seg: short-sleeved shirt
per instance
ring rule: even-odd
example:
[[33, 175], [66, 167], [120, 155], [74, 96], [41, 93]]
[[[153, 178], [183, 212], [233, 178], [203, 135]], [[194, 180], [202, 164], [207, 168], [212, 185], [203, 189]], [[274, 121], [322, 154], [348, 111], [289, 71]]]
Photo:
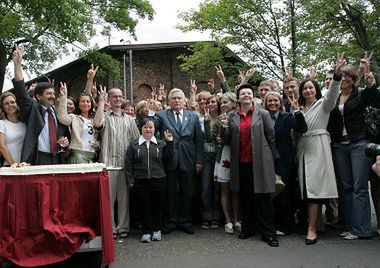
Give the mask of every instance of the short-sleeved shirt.
[[[6, 119], [2, 120], [0, 120], [0, 133], [3, 133], [5, 136], [5, 140], [6, 146], [12, 158], [15, 162], [20, 162], [22, 149], [23, 144], [26, 132], [26, 127], [24, 123], [20, 122], [14, 123]], [[8, 161], [4, 161], [4, 165], [8, 165]]]

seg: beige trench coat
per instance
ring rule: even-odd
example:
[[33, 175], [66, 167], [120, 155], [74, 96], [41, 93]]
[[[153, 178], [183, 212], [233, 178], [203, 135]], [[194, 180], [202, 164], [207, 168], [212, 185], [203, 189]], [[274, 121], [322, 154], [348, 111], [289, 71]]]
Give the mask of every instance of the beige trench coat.
[[336, 81], [332, 80], [331, 86], [327, 93], [320, 99], [316, 101], [308, 111], [304, 113], [305, 120], [308, 126], [308, 131], [299, 136], [297, 147], [298, 175], [302, 197], [305, 197], [304, 192], [304, 180], [306, 183], [307, 197], [313, 199], [338, 198], [336, 179], [333, 166], [332, 155], [330, 144], [330, 136], [326, 129], [329, 119], [330, 113], [333, 109], [339, 96], [340, 87], [341, 81]]
[[[274, 125], [268, 111], [255, 107], [252, 115], [251, 128], [252, 151], [253, 161], [253, 176], [255, 193], [270, 193], [275, 192], [275, 172], [274, 168], [275, 148], [275, 141]], [[231, 146], [230, 190], [239, 192], [239, 149], [240, 127], [240, 116], [236, 110], [229, 115], [229, 128], [227, 129], [221, 130], [221, 136], [225, 143]]]

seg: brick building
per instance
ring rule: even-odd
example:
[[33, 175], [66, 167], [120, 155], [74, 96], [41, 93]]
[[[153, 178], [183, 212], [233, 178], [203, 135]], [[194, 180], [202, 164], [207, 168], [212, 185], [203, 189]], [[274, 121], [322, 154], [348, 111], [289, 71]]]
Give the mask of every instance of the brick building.
[[[189, 89], [190, 79], [188, 75], [180, 70], [179, 65], [182, 63], [176, 58], [182, 54], [190, 54], [187, 48], [196, 42], [177, 42], [175, 43], [141, 44], [132, 45], [113, 45], [105, 47], [99, 50], [112, 56], [120, 62], [121, 78], [119, 82], [112, 79], [103, 79], [96, 76], [95, 81], [99, 84], [104, 85], [108, 88], [117, 87], [124, 91], [127, 99], [131, 99], [131, 84], [133, 89], [133, 99], [135, 103], [142, 99], [148, 98], [153, 87], [158, 87], [160, 83], [165, 85], [165, 88], [169, 90], [175, 87], [182, 88], [187, 95]], [[86, 74], [90, 64], [82, 58], [76, 60], [28, 82], [28, 83], [46, 80], [46, 76], [55, 80], [56, 86], [61, 81], [65, 81], [68, 86], [70, 96], [77, 97], [84, 88], [86, 80]], [[208, 80], [196, 81], [199, 90], [206, 89]], [[234, 53], [235, 57], [227, 59], [230, 61], [245, 63]], [[215, 70], [211, 70], [211, 74], [207, 79], [213, 78], [217, 82]], [[132, 75], [132, 84], [131, 81], [131, 73]]]

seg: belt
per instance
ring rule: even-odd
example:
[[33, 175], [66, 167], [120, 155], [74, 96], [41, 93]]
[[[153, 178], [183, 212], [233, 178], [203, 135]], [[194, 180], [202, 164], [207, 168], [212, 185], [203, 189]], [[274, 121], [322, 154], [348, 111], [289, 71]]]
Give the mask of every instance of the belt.
[[349, 136], [348, 135], [345, 135], [341, 136], [340, 142], [350, 142]]
[[53, 157], [55, 156], [51, 153], [46, 152], [38, 151], [38, 154], [47, 156], [51, 156]]

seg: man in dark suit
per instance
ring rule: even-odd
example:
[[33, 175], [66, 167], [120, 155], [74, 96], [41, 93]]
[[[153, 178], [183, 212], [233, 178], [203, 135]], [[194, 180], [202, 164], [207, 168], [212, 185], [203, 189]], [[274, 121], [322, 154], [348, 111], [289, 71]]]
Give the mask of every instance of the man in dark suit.
[[[12, 56], [14, 64], [15, 77], [13, 81], [16, 100], [20, 110], [22, 120], [26, 125], [27, 129], [22, 150], [21, 160], [34, 165], [49, 164], [58, 164], [62, 163], [62, 157], [60, 151], [60, 147], [66, 147], [70, 144], [67, 138], [69, 134], [68, 128], [60, 124], [57, 118], [56, 111], [54, 107], [55, 97], [55, 91], [53, 85], [47, 82], [39, 83], [35, 89], [35, 94], [37, 102], [33, 100], [25, 89], [25, 85], [22, 72], [22, 50], [16, 46]], [[57, 143], [59, 138], [60, 144]]]
[[[186, 233], [191, 234], [195, 233], [191, 217], [191, 203], [192, 181], [194, 170], [197, 172], [201, 171], [203, 160], [203, 136], [198, 117], [193, 113], [184, 109], [183, 108], [185, 96], [181, 89], [175, 88], [169, 92], [168, 98], [171, 109], [161, 111], [156, 117], [156, 125], [160, 132], [162, 137], [164, 136], [164, 131], [168, 130], [173, 134], [174, 140], [174, 157], [169, 162], [167, 166], [167, 199], [165, 221], [165, 232], [169, 233], [174, 229], [178, 228]], [[180, 201], [178, 211], [176, 205], [176, 197], [177, 181], [179, 185]]]

